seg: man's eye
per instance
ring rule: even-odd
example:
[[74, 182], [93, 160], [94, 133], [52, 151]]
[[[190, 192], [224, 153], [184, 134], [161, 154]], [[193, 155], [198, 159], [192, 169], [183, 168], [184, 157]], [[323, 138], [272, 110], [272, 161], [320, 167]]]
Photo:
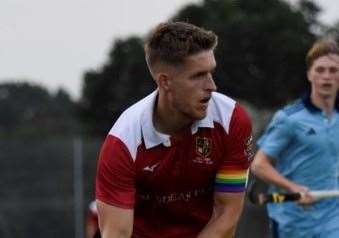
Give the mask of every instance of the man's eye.
[[330, 73], [334, 74], [338, 72], [339, 70], [339, 69], [335, 67], [332, 67], [329, 69]]
[[205, 75], [207, 74], [202, 73], [200, 74], [198, 74], [194, 76], [194, 79], [201, 79], [207, 76]]
[[318, 73], [323, 73], [325, 70], [325, 68], [323, 67], [318, 67], [314, 70]]

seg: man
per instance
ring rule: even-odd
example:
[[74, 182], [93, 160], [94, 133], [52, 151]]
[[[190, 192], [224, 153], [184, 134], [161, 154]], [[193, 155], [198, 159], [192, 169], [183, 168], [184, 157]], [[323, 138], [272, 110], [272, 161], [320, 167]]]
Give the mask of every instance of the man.
[[212, 75], [216, 65], [214, 50], [217, 44], [217, 37], [214, 33], [187, 23], [174, 22], [161, 24], [150, 34], [145, 45], [146, 60], [151, 74], [157, 85], [157, 90], [125, 111], [111, 129], [101, 150], [97, 171], [96, 192], [101, 233], [103, 238], [126, 237], [196, 238], [233, 237], [236, 225], [242, 210], [247, 172], [251, 158], [251, 123], [244, 109], [231, 98], [215, 92], [216, 88]]
[[254, 174], [265, 181], [272, 184], [271, 191], [281, 189], [292, 192], [301, 192], [305, 194], [297, 203], [289, 203], [268, 205], [268, 213], [274, 224], [274, 231], [279, 238], [310, 237], [318, 237], [335, 238], [339, 237], [339, 207], [336, 199], [329, 199], [316, 202], [314, 198], [309, 194], [309, 190], [331, 190], [338, 189], [338, 183], [339, 137], [339, 99], [337, 95], [339, 84], [339, 50], [337, 44], [330, 40], [323, 40], [314, 44], [306, 56], [307, 76], [311, 86], [310, 93], [303, 98], [277, 112], [264, 134], [258, 142], [259, 149], [252, 164], [251, 169]]

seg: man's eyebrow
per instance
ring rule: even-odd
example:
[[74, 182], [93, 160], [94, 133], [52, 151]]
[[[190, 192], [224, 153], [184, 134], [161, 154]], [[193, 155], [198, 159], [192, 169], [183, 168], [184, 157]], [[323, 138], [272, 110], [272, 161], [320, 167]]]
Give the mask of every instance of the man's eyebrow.
[[202, 76], [208, 73], [210, 71], [200, 71], [196, 73], [191, 76], [191, 78]]
[[212, 70], [206, 71], [207, 70], [203, 71], [199, 71], [191, 76], [190, 78], [193, 78], [205, 75], [205, 74], [209, 73], [213, 74], [215, 71], [216, 67], [215, 66]]

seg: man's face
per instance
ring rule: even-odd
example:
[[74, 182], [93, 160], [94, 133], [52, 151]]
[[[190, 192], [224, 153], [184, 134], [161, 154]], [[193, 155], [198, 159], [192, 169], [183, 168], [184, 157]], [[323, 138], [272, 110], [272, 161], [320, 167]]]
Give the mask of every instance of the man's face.
[[207, 112], [208, 103], [211, 97], [212, 92], [216, 90], [216, 86], [214, 82], [212, 74], [216, 66], [213, 50], [207, 50], [187, 57], [182, 65], [177, 67], [169, 82], [168, 93], [169, 100], [173, 109], [179, 113], [180, 115], [189, 120], [198, 120], [202, 119], [206, 116]]
[[312, 92], [317, 96], [324, 98], [332, 97], [336, 95], [339, 87], [339, 55], [334, 54], [330, 54], [318, 58], [314, 61], [311, 67], [308, 72], [308, 80], [311, 82]]

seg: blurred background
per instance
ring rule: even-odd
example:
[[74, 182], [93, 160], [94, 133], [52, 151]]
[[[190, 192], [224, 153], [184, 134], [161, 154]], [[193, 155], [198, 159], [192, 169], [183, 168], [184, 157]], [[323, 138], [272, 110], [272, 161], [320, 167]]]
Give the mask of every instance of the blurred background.
[[[143, 50], [143, 39], [146, 33], [158, 23], [169, 20], [186, 21], [212, 30], [219, 35], [219, 44], [216, 50], [217, 67], [215, 78], [219, 91], [239, 100], [249, 111], [254, 123], [254, 134], [257, 138], [276, 109], [300, 96], [307, 88], [304, 60], [307, 50], [317, 38], [332, 37], [339, 41], [339, 6], [336, 0], [289, 0], [206, 0], [146, 1], [88, 0], [59, 1], [39, 0], [24, 1], [16, 0], [1, 0], [0, 7], [0, 219], [0, 238], [72, 237], [83, 238], [88, 205], [94, 198], [94, 181], [98, 152], [107, 132], [123, 110], [154, 90], [155, 86], [147, 70]], [[255, 206], [247, 202], [238, 230], [238, 238], [270, 238], [265, 208]]]

